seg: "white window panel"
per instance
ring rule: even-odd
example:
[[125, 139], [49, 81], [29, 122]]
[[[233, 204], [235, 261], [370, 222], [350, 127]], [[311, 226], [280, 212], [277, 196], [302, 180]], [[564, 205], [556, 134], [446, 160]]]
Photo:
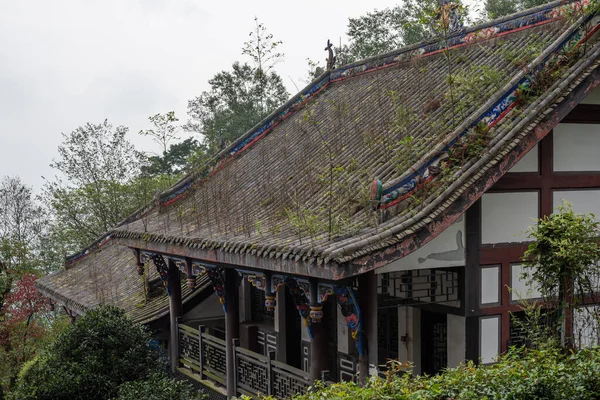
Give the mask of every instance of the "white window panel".
[[600, 147], [600, 125], [592, 124], [559, 124], [554, 130], [553, 138], [554, 148], [553, 157], [554, 171], [600, 171], [600, 158], [597, 151]]
[[447, 316], [447, 368], [453, 368], [458, 367], [461, 363], [465, 361], [466, 349], [466, 317], [449, 314]]
[[537, 145], [533, 148], [520, 160], [508, 171], [510, 172], [539, 172], [539, 154], [538, 145]]
[[500, 316], [494, 316], [492, 317], [484, 317], [480, 318], [480, 356], [482, 364], [487, 364], [495, 362], [500, 350]]
[[[527, 282], [530, 280], [528, 278], [524, 279], [521, 278], [523, 271], [527, 272], [521, 264], [511, 264], [511, 300], [516, 301], [528, 299], [536, 299], [541, 298], [541, 294], [539, 290], [539, 285], [532, 282], [529, 286]], [[528, 277], [530, 274], [528, 271]]]
[[575, 345], [580, 348], [596, 346], [600, 344], [598, 320], [600, 309], [598, 306], [587, 306], [583, 307], [575, 308], [573, 314], [573, 329]]
[[499, 281], [500, 267], [496, 266], [494, 267], [482, 267], [481, 272], [481, 304], [495, 304], [500, 303], [500, 288], [499, 290], [500, 283]]
[[556, 210], [558, 206], [562, 205], [563, 199], [571, 203], [575, 213], [591, 213], [595, 215], [596, 219], [600, 219], [600, 190], [578, 190], [568, 191], [553, 191], [553, 208]]
[[522, 242], [529, 241], [526, 232], [528, 227], [535, 223], [533, 219], [539, 216], [539, 192], [512, 192], [508, 193], [487, 193], [482, 196], [482, 244], [509, 243]]

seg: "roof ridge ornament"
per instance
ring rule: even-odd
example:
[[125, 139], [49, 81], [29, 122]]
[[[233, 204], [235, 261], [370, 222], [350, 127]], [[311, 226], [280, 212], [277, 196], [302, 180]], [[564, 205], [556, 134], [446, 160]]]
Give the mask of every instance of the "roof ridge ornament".
[[439, 0], [439, 7], [437, 8], [435, 18], [438, 26], [442, 28], [444, 32], [450, 34], [460, 32], [464, 30], [463, 14], [460, 11], [460, 5], [449, 0]]
[[333, 70], [335, 67], [336, 59], [337, 59], [335, 55], [334, 56], [333, 46], [329, 39], [328, 39], [326, 48], [323, 50], [328, 51], [328, 55], [329, 55], [326, 61], [327, 63], [327, 70]]

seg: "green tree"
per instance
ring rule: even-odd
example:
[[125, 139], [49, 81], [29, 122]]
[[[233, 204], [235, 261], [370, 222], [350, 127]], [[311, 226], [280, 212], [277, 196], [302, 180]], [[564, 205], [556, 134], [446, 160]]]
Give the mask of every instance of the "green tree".
[[492, 19], [498, 18], [521, 11], [551, 2], [553, 0], [486, 0], [484, 6], [485, 17]]
[[199, 153], [206, 153], [206, 147], [193, 138], [187, 138], [181, 142], [170, 145], [168, 151], [161, 156], [152, 156], [148, 157], [146, 164], [141, 167], [142, 175], [149, 176], [172, 175], [176, 177], [187, 169], [190, 158], [195, 156]]
[[118, 394], [119, 387], [122, 383], [147, 379], [151, 374], [159, 372], [166, 367], [159, 362], [158, 353], [149, 347], [150, 333], [145, 327], [136, 325], [117, 307], [104, 306], [88, 312], [58, 336], [45, 352], [21, 372], [13, 395], [14, 399], [24, 400], [65, 399], [111, 399]]
[[237, 62], [232, 65], [232, 71], [223, 71], [217, 74], [209, 81], [210, 89], [188, 102], [188, 114], [190, 118], [186, 125], [186, 129], [203, 135], [210, 153], [215, 154], [245, 133], [280, 105], [288, 98], [288, 94], [279, 76], [274, 72], [255, 74], [255, 67]]
[[39, 265], [38, 253], [40, 241], [46, 221], [46, 213], [33, 197], [32, 189], [28, 187], [18, 178], [6, 177], [0, 181], [0, 321], [4, 320], [5, 309], [4, 305], [6, 298], [12, 289], [15, 282], [26, 272], [33, 272]]
[[519, 7], [518, 1], [514, 0], [486, 0], [484, 8], [487, 18], [491, 19], [495, 19], [504, 16], [517, 12]]
[[41, 247], [47, 223], [47, 216], [44, 210], [34, 196], [31, 188], [27, 186], [17, 177], [5, 177], [0, 182], [0, 388], [10, 388], [22, 363], [36, 351], [38, 337], [45, 328], [38, 323], [37, 314], [40, 297], [33, 286], [34, 275], [41, 265]]
[[167, 153], [169, 143], [174, 140], [178, 140], [176, 122], [179, 121], [176, 117], [174, 111], [171, 111], [164, 114], [157, 114], [148, 118], [154, 127], [153, 129], [143, 130], [139, 132], [140, 135], [149, 137], [154, 141], [161, 146], [162, 152], [163, 155]]
[[[275, 65], [283, 59], [284, 53], [279, 52], [278, 49], [283, 43], [279, 40], [275, 40], [273, 34], [269, 33], [263, 23], [260, 22], [256, 16], [254, 20], [255, 24], [254, 29], [250, 32], [248, 41], [244, 43], [242, 50], [242, 55], [248, 55], [253, 62], [255, 78], [260, 85], [266, 85], [268, 81], [268, 75], [272, 72]], [[271, 111], [265, 101], [267, 95], [266, 86], [260, 86], [259, 91], [260, 97], [259, 108], [260, 113], [264, 115]]]
[[[348, 19], [347, 43], [334, 48], [338, 65], [345, 65], [363, 59], [375, 56], [398, 49], [405, 46], [423, 41], [444, 34], [438, 30], [432, 28], [437, 15], [439, 0], [405, 0], [395, 7], [369, 12], [364, 15]], [[309, 78], [315, 78], [322, 71], [314, 61], [309, 60]], [[458, 9], [463, 18], [467, 19], [468, 11], [461, 1], [457, 0]]]
[[[210, 89], [188, 102], [188, 112], [189, 120], [184, 127], [188, 131], [200, 133], [204, 138], [204, 143], [210, 155], [214, 155], [236, 140], [287, 100], [289, 96], [280, 77], [272, 68], [285, 56], [278, 50], [282, 42], [277, 40], [267, 31], [266, 27], [255, 18], [255, 28], [250, 32], [248, 41], [243, 44], [242, 53], [251, 59], [252, 64], [235, 62], [232, 67], [232, 71], [221, 71], [209, 81]], [[200, 160], [206, 159], [198, 150], [193, 158]]]
[[556, 325], [559, 329], [563, 345], [572, 346], [572, 338], [567, 336], [563, 324], [571, 313], [574, 305], [584, 303], [585, 296], [594, 295], [598, 290], [597, 278], [600, 271], [600, 245], [598, 240], [600, 223], [594, 219], [593, 214], [578, 214], [574, 213], [569, 203], [565, 202], [556, 212], [539, 220], [537, 225], [530, 227], [528, 231], [530, 238], [535, 241], [530, 244], [523, 257], [524, 265], [527, 270], [524, 277], [528, 279], [538, 287], [543, 297], [550, 302], [557, 302], [558, 311]]
[[156, 191], [164, 185], [163, 181], [152, 182], [147, 179], [140, 182], [140, 171], [144, 158], [126, 138], [127, 128], [121, 126], [114, 128], [107, 120], [100, 124], [87, 124], [68, 134], [63, 134], [64, 139], [59, 148], [59, 156], [51, 165], [60, 175], [52, 181], [47, 181], [44, 190], [44, 197], [53, 215], [53, 238], [57, 239], [58, 253], [67, 250], [72, 253], [91, 243], [152, 199]]
[[545, 4], [552, 2], [554, 0], [523, 0], [519, 1], [520, 9], [526, 9], [531, 8]]

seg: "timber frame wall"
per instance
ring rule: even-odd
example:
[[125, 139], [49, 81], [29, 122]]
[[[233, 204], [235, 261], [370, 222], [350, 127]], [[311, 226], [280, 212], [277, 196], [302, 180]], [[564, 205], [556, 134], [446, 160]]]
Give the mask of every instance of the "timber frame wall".
[[[500, 337], [499, 353], [506, 352], [510, 339], [510, 313], [521, 311], [520, 306], [512, 300], [509, 288], [511, 284], [511, 265], [520, 263], [523, 254], [527, 247], [527, 243], [482, 244], [482, 202], [480, 198], [466, 213], [467, 253], [465, 284], [468, 289], [465, 294], [466, 298], [467, 336], [467, 359], [477, 360], [480, 355], [480, 319], [492, 316], [500, 316]], [[590, 172], [555, 172], [553, 168], [554, 156], [553, 132], [551, 131], [532, 151], [538, 151], [538, 172], [508, 172], [486, 193], [528, 192], [537, 192], [539, 196], [539, 218], [551, 214], [553, 210], [553, 190], [580, 190], [600, 188], [600, 171]], [[500, 266], [500, 281], [499, 303], [485, 306], [481, 305], [481, 294], [482, 286], [481, 271], [487, 266]], [[560, 122], [562, 123], [577, 124], [600, 124], [600, 105], [588, 104], [580, 104]]]

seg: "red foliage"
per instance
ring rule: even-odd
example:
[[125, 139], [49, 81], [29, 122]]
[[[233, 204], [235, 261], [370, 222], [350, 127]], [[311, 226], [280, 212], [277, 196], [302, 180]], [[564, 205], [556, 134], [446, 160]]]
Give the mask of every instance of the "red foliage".
[[25, 321], [37, 313], [49, 310], [49, 305], [48, 300], [41, 295], [36, 289], [34, 284], [37, 276], [27, 273], [22, 276], [10, 293], [6, 296], [5, 308], [7, 312], [6, 322], [13, 323]]

